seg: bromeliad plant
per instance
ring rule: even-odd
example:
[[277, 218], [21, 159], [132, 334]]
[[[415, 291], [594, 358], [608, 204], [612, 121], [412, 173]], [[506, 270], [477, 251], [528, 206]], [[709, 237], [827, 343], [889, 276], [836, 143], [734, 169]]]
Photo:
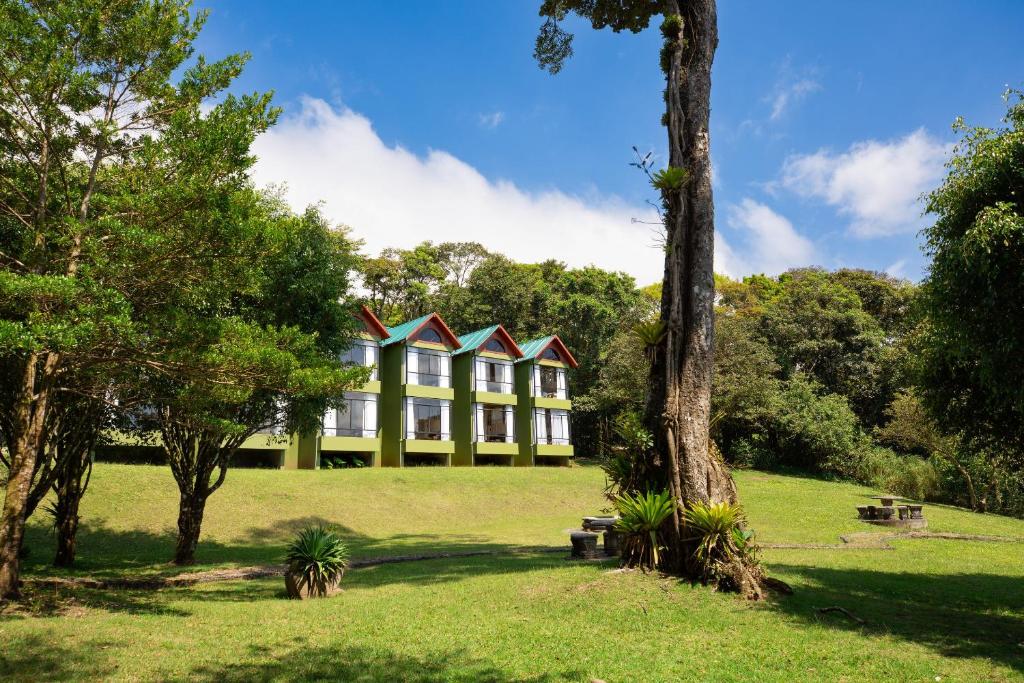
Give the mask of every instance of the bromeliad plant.
[[333, 531], [322, 525], [303, 529], [288, 548], [286, 559], [289, 575], [295, 586], [296, 592], [314, 597], [321, 597], [327, 595], [329, 589], [335, 586], [340, 580], [349, 564], [349, 550], [343, 540]]
[[752, 541], [755, 532], [745, 528], [746, 521], [740, 506], [724, 502], [711, 505], [699, 502], [690, 503], [684, 513], [684, 532], [694, 544], [692, 559], [698, 574], [706, 582], [710, 582], [725, 588], [736, 589], [741, 587], [732, 584], [746, 580], [740, 567], [757, 567], [756, 548]]
[[623, 563], [627, 566], [637, 566], [646, 570], [655, 569], [660, 563], [660, 528], [675, 513], [675, 502], [667, 489], [660, 492], [650, 492], [634, 494], [622, 493], [615, 498], [614, 505], [619, 515], [616, 528], [625, 535], [623, 546]]

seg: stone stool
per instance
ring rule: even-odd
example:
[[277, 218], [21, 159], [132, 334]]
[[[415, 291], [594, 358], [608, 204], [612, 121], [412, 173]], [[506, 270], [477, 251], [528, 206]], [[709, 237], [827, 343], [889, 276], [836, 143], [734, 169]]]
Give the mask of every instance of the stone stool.
[[902, 505], [897, 508], [898, 512], [898, 516], [900, 520], [906, 520], [910, 518], [909, 506]]
[[611, 557], [618, 556], [622, 553], [622, 541], [624, 536], [622, 532], [609, 527], [604, 533], [604, 554]]
[[881, 506], [876, 509], [878, 519], [883, 520], [889, 520], [893, 518], [895, 510], [892, 506]]
[[919, 505], [908, 505], [911, 520], [912, 519], [923, 519], [923, 506]]
[[858, 514], [858, 519], [863, 520], [869, 519], [868, 512], [868, 506], [856, 506]]
[[573, 531], [570, 535], [572, 547], [571, 554], [571, 558], [576, 559], [593, 559], [598, 557], [597, 542], [598, 534], [584, 531]]

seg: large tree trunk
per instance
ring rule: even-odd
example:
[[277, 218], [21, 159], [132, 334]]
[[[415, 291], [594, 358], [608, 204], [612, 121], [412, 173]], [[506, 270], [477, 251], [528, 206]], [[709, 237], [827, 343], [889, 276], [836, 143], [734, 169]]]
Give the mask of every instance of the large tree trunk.
[[44, 426], [49, 400], [50, 379], [59, 362], [56, 354], [47, 354], [42, 363], [36, 354], [28, 354], [22, 374], [19, 400], [15, 408], [14, 431], [9, 458], [10, 466], [0, 521], [0, 601], [19, 598], [20, 554], [23, 541], [25, 524], [29, 511], [30, 497], [37, 459], [46, 436]]
[[[727, 468], [708, 446], [714, 336], [714, 211], [711, 179], [709, 122], [712, 63], [718, 39], [715, 0], [687, 0], [681, 10], [677, 1], [671, 0], [668, 16], [682, 16], [682, 23], [665, 40], [671, 49], [667, 75], [667, 122], [669, 141], [669, 166], [687, 171], [686, 180], [677, 186], [661, 189], [665, 206], [666, 250], [662, 305], [665, 333], [652, 364], [648, 418], [673, 496], [682, 503], [736, 501], [736, 489]], [[682, 572], [685, 556], [681, 511], [674, 518], [672, 560]]]

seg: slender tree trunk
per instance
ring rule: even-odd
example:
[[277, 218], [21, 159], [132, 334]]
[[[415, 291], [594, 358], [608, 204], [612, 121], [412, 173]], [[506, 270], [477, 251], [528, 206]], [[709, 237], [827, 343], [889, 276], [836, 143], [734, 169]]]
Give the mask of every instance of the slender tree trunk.
[[[670, 49], [667, 74], [667, 122], [669, 142], [669, 166], [687, 171], [686, 180], [677, 187], [663, 189], [666, 229], [666, 250], [662, 305], [665, 334], [652, 362], [648, 421], [656, 437], [655, 444], [673, 496], [682, 503], [736, 501], [736, 489], [727, 468], [709, 449], [710, 405], [714, 339], [714, 212], [711, 178], [709, 125], [712, 63], [718, 39], [715, 0], [687, 0], [682, 10], [676, 0], [670, 0], [666, 17], [679, 16], [683, 22], [674, 25], [667, 20], [666, 44]], [[673, 561], [682, 572], [685, 553], [681, 513], [673, 519], [674, 547], [670, 549]]]
[[[164, 409], [161, 431], [166, 455], [179, 489], [178, 535], [173, 562], [179, 565], [190, 565], [195, 563], [195, 554], [199, 539], [207, 500], [225, 481], [229, 461], [246, 435], [226, 438], [217, 432], [200, 429], [192, 429], [174, 424], [174, 414], [168, 409]], [[219, 470], [216, 480], [212, 482], [214, 470]]]
[[[195, 563], [195, 554], [199, 539], [207, 497], [197, 493], [187, 494], [183, 492], [180, 497], [180, 503], [178, 521], [178, 535], [173, 563], [180, 565], [191, 565]], [[200, 484], [204, 489], [209, 482], [204, 482]]]
[[75, 561], [80, 502], [87, 488], [91, 477], [92, 463], [91, 454], [87, 451], [83, 453], [77, 453], [64, 464], [54, 487], [57, 497], [55, 526], [56, 524], [57, 546], [54, 565], [58, 567], [71, 567]]

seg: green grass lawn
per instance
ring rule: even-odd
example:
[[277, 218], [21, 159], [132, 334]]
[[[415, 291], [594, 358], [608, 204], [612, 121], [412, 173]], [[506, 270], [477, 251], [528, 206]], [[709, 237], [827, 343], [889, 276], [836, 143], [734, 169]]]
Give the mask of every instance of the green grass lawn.
[[[539, 552], [418, 562], [351, 570], [340, 597], [297, 603], [284, 599], [281, 579], [224, 582], [163, 591], [36, 590], [27, 606], [0, 617], [0, 679], [39, 680], [91, 678], [141, 680], [587, 681], [776, 680], [998, 681], [1024, 679], [1024, 544], [934, 540], [896, 540], [892, 550], [766, 550], [762, 556], [771, 574], [792, 584], [796, 594], [758, 604], [640, 572], [618, 572], [608, 563], [572, 563], [559, 553]], [[594, 468], [295, 472], [233, 471], [210, 504], [199, 554], [205, 567], [279, 561], [285, 542], [305, 522], [322, 519], [345, 528], [359, 557], [449, 550], [560, 545], [581, 515], [603, 508], [601, 473]], [[98, 465], [84, 508], [80, 574], [163, 572], [173, 544], [176, 496], [169, 474], [159, 467]], [[774, 543], [835, 543], [840, 534], [868, 529], [852, 517], [869, 490], [857, 486], [755, 472], [739, 472], [741, 496], [761, 540]], [[1024, 522], [928, 505], [931, 530], [1024, 537]], [[47, 574], [52, 543], [40, 524], [30, 533], [30, 574]], [[838, 614], [819, 614], [825, 606], [843, 606], [868, 623], [859, 625]]]

